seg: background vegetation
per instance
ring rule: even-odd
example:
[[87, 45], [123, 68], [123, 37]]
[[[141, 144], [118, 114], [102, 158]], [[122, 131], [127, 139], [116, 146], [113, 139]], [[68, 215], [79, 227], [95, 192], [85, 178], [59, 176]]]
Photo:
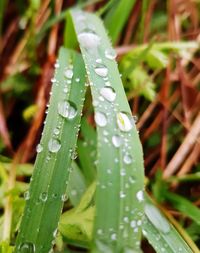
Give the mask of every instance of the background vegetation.
[[[32, 0], [24, 2], [20, 0], [15, 1], [1, 0], [0, 5], [0, 139], [0, 235], [2, 253], [12, 251], [10, 245], [14, 245], [21, 215], [23, 211], [29, 182], [31, 176], [36, 155], [36, 147], [40, 139], [53, 75], [54, 66], [60, 45], [78, 49], [74, 36], [74, 31], [68, 13], [69, 8], [79, 6], [90, 12], [97, 13], [103, 20], [116, 51], [121, 76], [131, 109], [138, 128], [144, 152], [144, 161], [147, 192], [159, 203], [161, 208], [186, 238], [188, 233], [191, 239], [200, 247], [200, 190], [199, 186], [200, 174], [199, 154], [200, 118], [199, 110], [200, 102], [199, 90], [200, 86], [199, 38], [199, 18], [200, 4], [198, 0], [170, 0], [166, 1], [152, 0], [68, 1]], [[76, 230], [68, 235], [69, 227], [60, 226], [55, 243], [55, 251], [64, 252], [85, 252], [91, 227], [84, 219], [93, 216], [88, 208], [88, 213], [81, 212], [88, 202], [79, 202], [82, 196], [88, 187], [93, 182], [95, 175], [96, 136], [90, 90], [87, 90], [82, 123], [81, 133], [76, 150], [72, 152], [73, 166], [72, 182], [68, 190], [69, 198], [65, 203], [63, 216], [61, 218], [66, 226], [74, 225], [86, 227], [84, 236], [76, 246], [74, 242], [77, 238]], [[73, 211], [69, 217], [66, 211], [76, 206], [82, 215], [79, 222]], [[142, 245], [144, 252], [155, 252], [149, 243], [144, 239]], [[94, 186], [90, 186], [89, 190], [90, 200], [94, 191]]]

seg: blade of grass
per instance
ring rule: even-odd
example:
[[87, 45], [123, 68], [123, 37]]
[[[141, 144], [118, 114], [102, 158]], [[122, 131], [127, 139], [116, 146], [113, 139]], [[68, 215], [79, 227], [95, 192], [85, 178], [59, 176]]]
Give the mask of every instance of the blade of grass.
[[98, 135], [97, 176], [96, 209], [96, 214], [94, 224], [94, 248], [93, 252], [126, 252], [131, 251], [140, 252], [141, 225], [141, 221], [143, 214], [143, 192], [144, 182], [143, 155], [138, 133], [135, 126], [119, 74], [116, 62], [114, 60], [115, 56], [103, 26], [99, 18], [92, 14], [76, 10], [73, 10], [71, 13], [83, 56], [92, 92], [93, 102]]
[[153, 246], [157, 253], [161, 253], [165, 252], [170, 253], [179, 253], [177, 252], [188, 253], [197, 252], [193, 247], [193, 251], [172, 224], [171, 225], [167, 218], [162, 214], [158, 207], [157, 208], [155, 204], [146, 194], [145, 201], [145, 213], [146, 217], [145, 218], [142, 226], [143, 234], [148, 240], [151, 245]]
[[75, 206], [79, 203], [82, 196], [86, 189], [86, 181], [83, 174], [78, 166], [75, 162], [72, 162], [71, 166], [71, 170], [72, 170], [69, 177], [69, 183], [67, 189], [67, 194], [69, 197], [70, 201], [73, 206]]
[[52, 80], [53, 86], [45, 126], [40, 143], [37, 147], [37, 157], [29, 191], [24, 195], [27, 201], [25, 211], [22, 220], [16, 244], [15, 253], [29, 252], [32, 253], [36, 252], [47, 253], [51, 249], [63, 204], [66, 198], [65, 194], [67, 186], [69, 174], [69, 169], [74, 149], [76, 144], [80, 121], [85, 92], [85, 72], [83, 66], [82, 58], [78, 55], [71, 51], [61, 48], [58, 60], [55, 65], [56, 69], [54, 78]]
[[176, 194], [172, 193], [168, 191], [166, 191], [164, 195], [165, 199], [170, 202], [173, 206], [183, 214], [190, 218], [198, 224], [200, 225], [200, 210], [188, 200], [183, 197], [180, 196]]
[[113, 43], [115, 43], [117, 40], [125, 24], [136, 1], [134, 0], [123, 0], [119, 1], [113, 1], [113, 5], [110, 9], [106, 15], [105, 20], [105, 25], [111, 38]]
[[83, 116], [81, 123], [81, 132], [83, 139], [84, 140], [79, 139], [78, 142], [78, 151], [80, 163], [82, 168], [83, 172], [88, 184], [92, 183], [96, 178], [96, 170], [95, 166], [96, 152], [96, 137], [97, 139], [96, 133], [93, 127], [89, 125], [84, 117]]

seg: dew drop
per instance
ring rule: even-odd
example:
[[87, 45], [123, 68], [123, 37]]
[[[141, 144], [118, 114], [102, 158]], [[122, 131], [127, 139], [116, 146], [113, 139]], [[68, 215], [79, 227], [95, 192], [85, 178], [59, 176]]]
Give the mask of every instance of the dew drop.
[[102, 59], [98, 58], [97, 60], [96, 58], [96, 63], [102, 63]]
[[136, 195], [137, 198], [139, 202], [142, 202], [144, 199], [144, 194], [142, 190], [141, 190], [137, 192]]
[[73, 76], [73, 70], [70, 68], [66, 68], [64, 72], [64, 76], [67, 78], [71, 79]]
[[135, 180], [134, 176], [130, 176], [129, 179], [128, 179], [131, 184], [134, 184], [136, 182], [136, 178]]
[[39, 198], [42, 202], [46, 202], [48, 197], [48, 196], [47, 192], [42, 192], [39, 197]]
[[117, 240], [117, 236], [116, 233], [112, 233], [114, 234], [111, 234], [111, 240], [113, 241]]
[[104, 86], [106, 87], [101, 88], [100, 93], [107, 101], [112, 102], [116, 99], [116, 93], [113, 88], [109, 86]]
[[100, 43], [100, 39], [98, 35], [95, 32], [91, 31], [87, 31], [80, 33], [78, 36], [79, 41], [82, 46], [87, 49], [92, 49], [97, 48]]
[[115, 51], [112, 49], [106, 49], [105, 52], [105, 56], [107, 59], [114, 60], [115, 59], [117, 55]]
[[56, 153], [60, 150], [61, 146], [60, 141], [56, 139], [53, 139], [53, 138], [49, 140], [48, 144], [48, 148], [50, 152], [55, 153]]
[[33, 243], [29, 242], [23, 242], [25, 243], [21, 243], [19, 246], [19, 252], [22, 253], [35, 253], [35, 245]]
[[62, 194], [61, 199], [63, 202], [67, 201], [68, 197], [67, 194]]
[[99, 127], [103, 127], [107, 125], [107, 118], [105, 114], [101, 112], [96, 112], [94, 118], [96, 123]]
[[117, 148], [121, 146], [122, 142], [122, 138], [118, 135], [114, 135], [112, 138], [112, 142], [115, 147]]
[[54, 79], [53, 77], [51, 80], [52, 83], [55, 83], [56, 81], [55, 77]]
[[25, 200], [29, 200], [30, 198], [30, 194], [28, 190], [24, 192], [24, 198]]
[[106, 68], [103, 64], [102, 66], [99, 66], [95, 68], [95, 73], [100, 76], [102, 77], [106, 77], [108, 73], [108, 71], [107, 66]]
[[57, 60], [54, 65], [54, 66], [56, 69], [60, 67], [59, 62]]
[[66, 101], [61, 101], [63, 102], [59, 102], [58, 105], [58, 113], [63, 117], [67, 119], [71, 119], [75, 118], [75, 117], [77, 114], [77, 110], [75, 106], [75, 105], [70, 102]]
[[123, 160], [125, 164], [131, 164], [132, 163], [132, 159], [131, 155], [127, 154], [125, 154]]
[[157, 229], [163, 233], [169, 233], [170, 231], [170, 227], [166, 220], [165, 219], [162, 215], [161, 213], [157, 208], [150, 204], [145, 204], [145, 214], [146, 214], [148, 218], [151, 222]]
[[122, 112], [118, 112], [120, 113], [117, 113], [117, 123], [120, 130], [124, 132], [129, 132], [132, 128], [133, 126], [131, 121], [129, 117], [126, 113]]
[[43, 151], [43, 146], [40, 144], [38, 144], [36, 148], [36, 152], [39, 153]]
[[126, 196], [126, 194], [124, 192], [120, 191], [120, 198], [125, 198]]
[[53, 131], [53, 132], [55, 135], [59, 135], [60, 132], [58, 128], [55, 128]]

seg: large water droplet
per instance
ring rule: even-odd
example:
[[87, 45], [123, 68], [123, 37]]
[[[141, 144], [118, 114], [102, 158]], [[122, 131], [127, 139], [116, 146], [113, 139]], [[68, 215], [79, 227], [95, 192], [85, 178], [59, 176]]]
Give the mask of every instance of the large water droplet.
[[146, 204], [145, 205], [145, 214], [146, 214], [148, 218], [155, 227], [160, 231], [164, 233], [169, 233], [170, 229], [170, 226], [162, 215], [160, 211], [155, 207], [152, 205], [148, 203]]
[[75, 105], [68, 101], [61, 101], [63, 102], [59, 102], [58, 105], [58, 113], [63, 117], [68, 119], [72, 119], [75, 118], [76, 114], [77, 116], [77, 110], [75, 106]]
[[108, 86], [104, 86], [106, 87], [101, 88], [100, 93], [104, 98], [110, 102], [113, 102], [115, 100], [116, 96], [116, 94], [113, 88]]
[[84, 32], [83, 32], [78, 35], [78, 39], [80, 43], [84, 48], [89, 49], [93, 49], [97, 48], [100, 43], [100, 38], [97, 34], [92, 31], [86, 31]]
[[131, 155], [127, 154], [125, 154], [123, 160], [125, 164], [131, 164], [132, 163], [132, 159]]
[[130, 116], [126, 113], [122, 112], [118, 112], [120, 113], [117, 113], [117, 123], [120, 130], [124, 132], [128, 132], [132, 129], [133, 125], [131, 121]]
[[71, 79], [73, 76], [73, 70], [70, 68], [66, 68], [64, 72], [64, 76], [67, 78]]
[[121, 146], [122, 142], [122, 138], [118, 135], [114, 135], [112, 138], [112, 142], [114, 146], [118, 148], [119, 147]]
[[100, 76], [102, 77], [106, 77], [108, 73], [108, 70], [106, 66], [102, 65], [95, 68], [95, 73]]
[[43, 146], [40, 144], [38, 144], [36, 148], [36, 152], [39, 153], [43, 151]]
[[35, 253], [35, 245], [33, 243], [29, 242], [23, 242], [25, 243], [21, 243], [19, 246], [19, 252], [22, 253]]
[[56, 139], [53, 139], [53, 138], [49, 140], [48, 145], [49, 151], [53, 153], [56, 153], [60, 150], [61, 146], [60, 141]]
[[105, 114], [101, 112], [96, 112], [94, 117], [95, 121], [98, 126], [102, 127], [106, 126], [107, 122], [107, 118]]
[[117, 55], [115, 51], [112, 49], [106, 49], [105, 52], [105, 56], [107, 59], [114, 60], [115, 59]]

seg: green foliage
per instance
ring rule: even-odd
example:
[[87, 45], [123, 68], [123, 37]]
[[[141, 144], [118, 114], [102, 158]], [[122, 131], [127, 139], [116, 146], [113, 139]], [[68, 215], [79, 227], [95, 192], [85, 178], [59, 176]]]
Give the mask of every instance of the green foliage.
[[[38, 154], [36, 159], [34, 172], [31, 181], [30, 190], [25, 193], [26, 205], [19, 232], [16, 244], [15, 251], [20, 253], [26, 250], [40, 252], [47, 252], [51, 249], [53, 240], [56, 235], [56, 230], [61, 211], [63, 206], [63, 202], [67, 199], [65, 192], [68, 181], [71, 163], [75, 150], [79, 125], [85, 92], [85, 71], [81, 63], [82, 61], [81, 57], [75, 53], [61, 47], [58, 60], [55, 65], [56, 69], [54, 78], [52, 80], [53, 85], [45, 128], [40, 143], [37, 147]], [[68, 136], [68, 140], [66, 142], [66, 136]], [[77, 84], [80, 89], [77, 89]]]
[[[129, 250], [134, 250], [139, 252], [139, 248], [141, 233], [141, 229], [140, 225], [133, 229], [130, 224], [134, 220], [141, 220], [143, 209], [143, 193], [144, 181], [142, 155], [142, 150], [138, 135], [122, 85], [116, 63], [114, 60], [114, 52], [107, 37], [103, 26], [99, 19], [94, 15], [85, 13], [80, 11], [73, 11], [72, 16], [83, 57], [86, 67], [92, 93], [95, 116], [98, 137], [97, 152], [97, 176], [96, 209], [94, 229], [94, 252], [102, 252], [106, 249], [110, 252], [117, 252]], [[102, 209], [102, 205], [106, 205], [107, 209]], [[120, 225], [123, 226], [125, 232], [120, 229]], [[81, 28], [80, 20], [84, 21]], [[95, 27], [91, 30], [90, 23]], [[89, 38], [92, 42], [92, 46], [90, 45]], [[99, 98], [101, 94], [103, 99]], [[130, 211], [134, 209], [134, 213]]]

